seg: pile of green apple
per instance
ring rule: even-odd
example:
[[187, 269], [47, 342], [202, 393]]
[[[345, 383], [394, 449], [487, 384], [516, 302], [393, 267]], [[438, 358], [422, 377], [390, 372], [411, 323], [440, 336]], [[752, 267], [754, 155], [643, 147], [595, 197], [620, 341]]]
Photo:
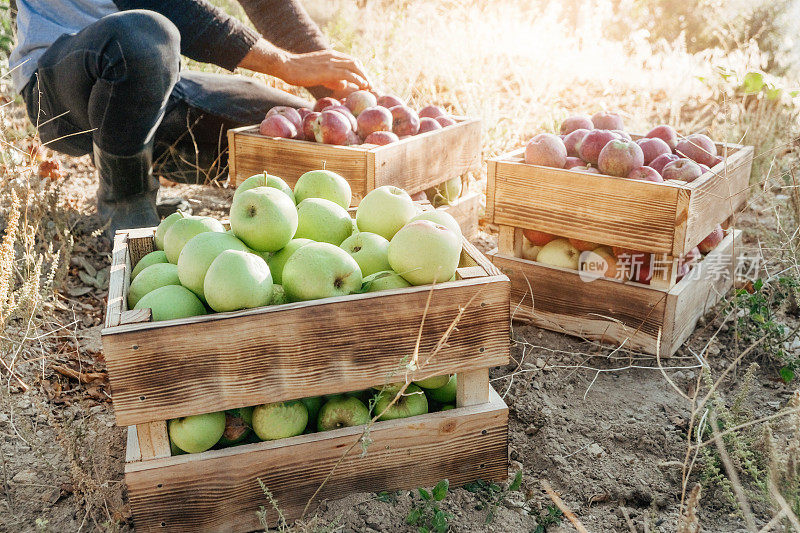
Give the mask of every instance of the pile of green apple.
[[136, 309], [151, 308], [153, 322], [213, 313], [443, 282], [453, 280], [462, 251], [460, 226], [452, 216], [441, 210], [423, 211], [404, 190], [393, 186], [382, 186], [368, 193], [360, 203], [354, 220], [348, 212], [352, 198], [350, 186], [342, 176], [326, 169], [303, 173], [292, 190], [281, 178], [264, 173], [247, 178], [235, 192], [230, 211], [230, 230], [213, 218], [175, 213], [164, 219], [155, 232], [155, 251], [144, 256], [132, 270], [127, 306]]
[[394, 420], [439, 411], [454, 409], [455, 405], [457, 382], [456, 375], [442, 375], [411, 383], [393, 405], [392, 402], [402, 386], [394, 384], [348, 393], [305, 398], [173, 419], [167, 422], [172, 454], [199, 453], [215, 447], [219, 448], [255, 442], [276, 440], [299, 435], [367, 424], [375, 416], [380, 415], [378, 420]]

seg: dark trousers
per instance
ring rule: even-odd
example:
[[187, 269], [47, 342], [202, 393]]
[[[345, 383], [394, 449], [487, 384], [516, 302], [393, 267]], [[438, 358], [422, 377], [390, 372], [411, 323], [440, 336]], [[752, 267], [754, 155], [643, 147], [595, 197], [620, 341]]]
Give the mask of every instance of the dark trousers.
[[265, 85], [252, 78], [180, 70], [180, 36], [176, 27], [165, 17], [152, 11], [132, 10], [106, 16], [74, 35], [64, 35], [51, 45], [38, 62], [38, 70], [23, 91], [29, 117], [39, 129], [41, 140], [54, 150], [75, 156], [93, 153], [93, 143], [102, 151], [115, 156], [130, 156], [141, 152], [149, 143], [153, 142], [155, 171], [173, 180], [196, 183], [221, 175], [227, 166], [227, 129], [260, 122], [270, 107], [281, 105], [296, 107], [309, 106], [307, 101]]

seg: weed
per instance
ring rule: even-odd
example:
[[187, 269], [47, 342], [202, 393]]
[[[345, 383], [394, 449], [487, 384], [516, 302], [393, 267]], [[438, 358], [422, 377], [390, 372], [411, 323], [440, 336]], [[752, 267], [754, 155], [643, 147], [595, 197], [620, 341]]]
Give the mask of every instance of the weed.
[[543, 511], [535, 515], [536, 527], [532, 533], [546, 533], [548, 527], [553, 526], [558, 526], [563, 519], [563, 512], [555, 505], [548, 505]]
[[419, 533], [445, 533], [450, 529], [449, 520], [453, 518], [452, 514], [443, 510], [439, 507], [439, 503], [445, 499], [449, 491], [449, 481], [446, 479], [441, 481], [429, 492], [423, 488], [418, 489], [420, 500], [414, 500], [411, 509], [406, 518], [406, 523], [412, 526], [416, 526]]
[[488, 511], [484, 521], [486, 525], [490, 524], [494, 519], [495, 513], [500, 504], [504, 501], [509, 494], [520, 489], [523, 474], [521, 469], [515, 475], [513, 480], [504, 487], [492, 482], [488, 482], [481, 480], [465, 485], [464, 488], [475, 495], [479, 501], [477, 508], [480, 510], [485, 509]]

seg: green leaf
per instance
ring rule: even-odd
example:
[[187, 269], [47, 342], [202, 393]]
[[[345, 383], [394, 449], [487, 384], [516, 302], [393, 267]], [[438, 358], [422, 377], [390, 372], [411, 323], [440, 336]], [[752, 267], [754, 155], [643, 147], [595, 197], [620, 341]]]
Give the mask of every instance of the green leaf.
[[779, 373], [784, 382], [788, 384], [788, 383], [792, 382], [795, 378], [795, 373], [790, 367], [784, 367], [779, 370]]
[[742, 84], [742, 88], [746, 94], [755, 94], [761, 91], [765, 84], [763, 77], [763, 74], [756, 72], [748, 72], [745, 76]]
[[775, 87], [769, 87], [766, 91], [766, 96], [768, 100], [775, 101], [780, 100], [783, 92], [782, 89]]
[[445, 479], [439, 482], [433, 489], [432, 492], [433, 498], [437, 501], [441, 501], [447, 496], [449, 487], [449, 480]]
[[414, 525], [418, 523], [418, 522], [422, 516], [422, 511], [418, 508], [412, 508], [406, 518], [406, 523], [410, 525]]
[[426, 501], [431, 499], [431, 497], [430, 493], [426, 490], [422, 488], [419, 488], [418, 491], [423, 500], [427, 500]]
[[511, 491], [518, 491], [521, 485], [523, 474], [522, 470], [519, 470], [515, 475], [513, 482], [509, 485], [508, 490]]

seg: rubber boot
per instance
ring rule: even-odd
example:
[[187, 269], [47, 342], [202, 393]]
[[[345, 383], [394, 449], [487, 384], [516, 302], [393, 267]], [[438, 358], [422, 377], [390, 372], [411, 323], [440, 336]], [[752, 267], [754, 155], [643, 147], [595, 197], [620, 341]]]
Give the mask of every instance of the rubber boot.
[[110, 154], [102, 150], [95, 144], [93, 148], [94, 163], [99, 175], [99, 185], [97, 193], [98, 213], [107, 235], [113, 243], [114, 236], [118, 230], [157, 226], [161, 222], [156, 206], [156, 199], [159, 187], [159, 181], [152, 173], [152, 143], [148, 143], [141, 152], [130, 156], [119, 156]]

